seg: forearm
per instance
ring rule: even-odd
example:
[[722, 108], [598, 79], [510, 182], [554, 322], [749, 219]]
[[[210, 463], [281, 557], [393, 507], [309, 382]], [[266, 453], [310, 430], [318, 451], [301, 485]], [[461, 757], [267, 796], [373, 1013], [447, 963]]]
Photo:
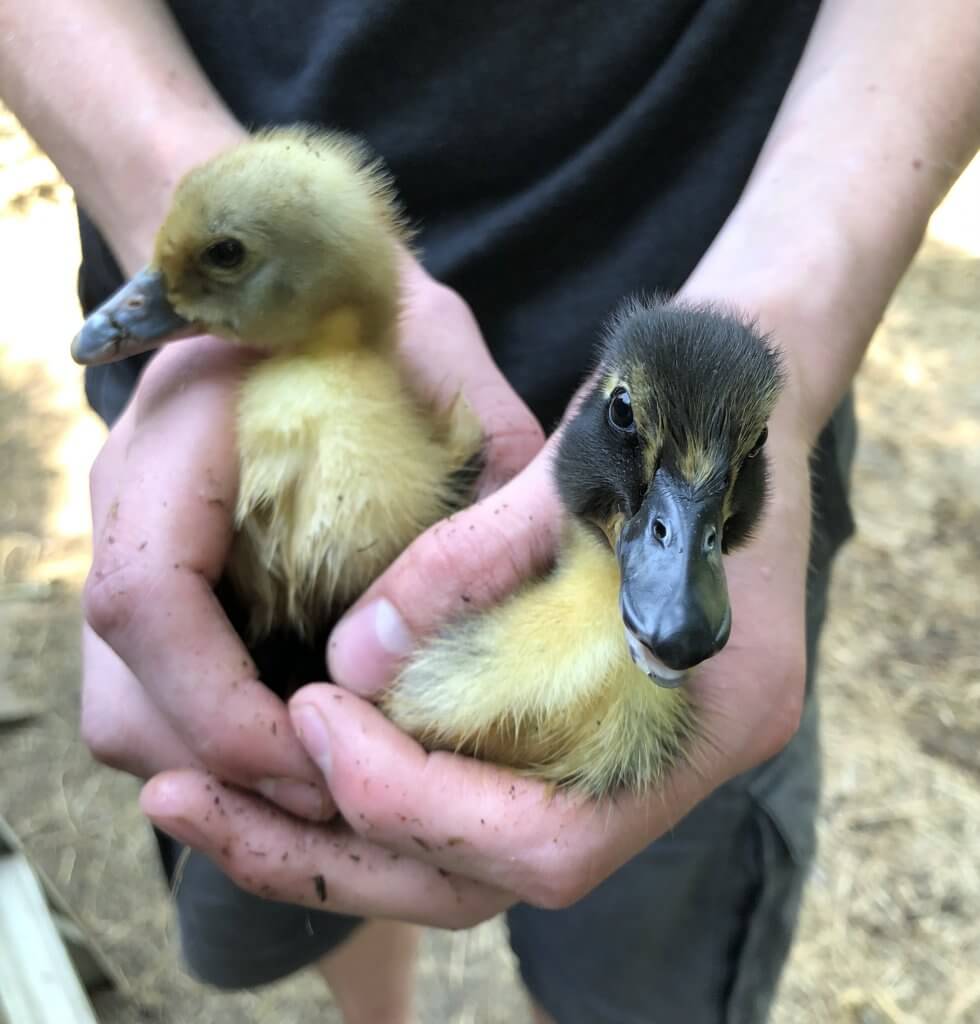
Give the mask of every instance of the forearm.
[[94, 219], [129, 272], [144, 261], [177, 179], [190, 167], [239, 138], [243, 131], [199, 68], [165, 5], [157, 0], [47, 0], [40, 5], [22, 0], [0, 0], [0, 93], [73, 187], [80, 203]]
[[929, 216], [980, 144], [980, 1], [946, 0], [930, 4], [884, 0], [826, 0], [796, 75], [740, 203], [684, 289], [688, 296], [713, 297], [724, 282], [724, 294], [734, 301], [764, 297], [763, 326], [773, 329], [786, 352], [792, 379], [789, 391], [806, 433], [817, 433], [850, 383], [880, 316], [921, 241]]

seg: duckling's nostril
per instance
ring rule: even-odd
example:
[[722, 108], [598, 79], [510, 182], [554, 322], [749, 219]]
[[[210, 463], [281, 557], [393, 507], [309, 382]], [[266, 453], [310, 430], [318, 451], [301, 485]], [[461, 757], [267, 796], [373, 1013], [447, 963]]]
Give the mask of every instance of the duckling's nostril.
[[145, 298], [141, 295], [137, 294], [132, 296], [127, 299], [125, 304], [126, 308], [135, 310], [140, 309], [145, 305]]

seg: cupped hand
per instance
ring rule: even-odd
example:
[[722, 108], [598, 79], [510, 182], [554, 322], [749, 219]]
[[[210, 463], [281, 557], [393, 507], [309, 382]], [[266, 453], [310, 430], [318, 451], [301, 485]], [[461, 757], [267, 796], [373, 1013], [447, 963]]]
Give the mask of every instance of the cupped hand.
[[206, 852], [239, 884], [268, 896], [348, 913], [393, 917], [444, 926], [467, 926], [520, 899], [542, 907], [563, 907], [577, 900], [679, 819], [717, 785], [775, 753], [796, 730], [802, 705], [805, 673], [804, 587], [809, 535], [808, 437], [800, 432], [792, 408], [782, 408], [771, 426], [772, 497], [756, 540], [726, 563], [735, 624], [726, 650], [702, 668], [690, 684], [701, 710], [701, 734], [688, 765], [675, 772], [665, 791], [595, 802], [553, 790], [506, 770], [446, 753], [428, 753], [390, 724], [368, 699], [395, 670], [401, 645], [429, 631], [458, 608], [493, 602], [546, 562], [555, 540], [556, 505], [547, 459], [552, 445], [509, 485], [421, 537], [371, 589], [334, 634], [329, 661], [336, 686], [310, 686], [295, 694], [289, 709], [301, 739], [322, 772], [345, 823], [324, 829], [276, 815], [248, 794], [235, 793], [224, 817], [209, 814], [209, 780], [198, 773], [166, 774], [144, 787], [143, 810], [161, 827]]
[[[257, 677], [256, 668], [213, 594], [229, 549], [236, 489], [235, 404], [240, 377], [253, 356], [217, 338], [199, 338], [165, 347], [147, 367], [132, 401], [113, 429], [91, 472], [94, 561], [85, 589], [82, 732], [97, 759], [145, 778], [168, 769], [202, 769], [264, 796], [299, 816], [323, 820], [334, 813], [328, 787], [295, 735], [286, 707]], [[484, 425], [488, 440], [488, 482], [510, 477], [539, 449], [543, 439], [539, 426], [496, 369], [465, 302], [412, 265], [405, 269], [406, 291], [402, 352], [413, 382], [428, 399], [448, 403], [461, 391]]]

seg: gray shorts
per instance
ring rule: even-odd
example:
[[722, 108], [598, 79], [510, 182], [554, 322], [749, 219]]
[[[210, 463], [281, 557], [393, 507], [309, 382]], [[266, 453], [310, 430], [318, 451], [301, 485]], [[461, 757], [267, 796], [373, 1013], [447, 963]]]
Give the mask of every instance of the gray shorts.
[[[812, 684], [833, 554], [852, 529], [846, 501], [846, 482], [855, 433], [850, 407], [845, 404], [823, 437], [814, 465], [814, 537], [808, 586], [808, 698], [800, 731], [776, 758], [721, 787], [681, 822], [570, 909], [550, 912], [519, 904], [508, 913], [510, 939], [530, 994], [561, 1024], [756, 1024], [765, 1020], [791, 941], [807, 871], [815, 852], [814, 826], [819, 786], [817, 707]], [[241, 891], [207, 859], [193, 852], [186, 861], [176, 898], [184, 956], [191, 971], [205, 982], [224, 988], [250, 988], [272, 982], [314, 962], [343, 941], [361, 923], [357, 919], [266, 901]], [[165, 863], [172, 866], [177, 850], [172, 840], [160, 837]]]

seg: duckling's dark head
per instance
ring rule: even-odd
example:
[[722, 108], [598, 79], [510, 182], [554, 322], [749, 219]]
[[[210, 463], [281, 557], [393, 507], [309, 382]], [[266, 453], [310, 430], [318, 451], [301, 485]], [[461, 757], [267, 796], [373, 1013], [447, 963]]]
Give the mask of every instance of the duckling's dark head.
[[177, 186], [169, 211], [158, 231], [151, 264], [93, 313], [73, 343], [73, 356], [81, 363], [108, 362], [191, 334], [212, 333], [262, 350], [284, 350], [308, 343], [325, 316], [348, 308], [371, 330], [396, 321], [397, 301], [396, 242], [404, 236], [388, 179], [379, 166], [353, 139], [290, 126], [261, 133], [190, 171]]
[[677, 686], [687, 669], [717, 653], [728, 640], [732, 620], [721, 556], [745, 542], [760, 519], [765, 499], [767, 423], [780, 390], [780, 364], [774, 351], [749, 323], [711, 308], [633, 302], [614, 318], [606, 333], [596, 382], [565, 429], [556, 464], [558, 489], [568, 513], [601, 531], [616, 551], [621, 567], [621, 607], [632, 657], [658, 683]]

